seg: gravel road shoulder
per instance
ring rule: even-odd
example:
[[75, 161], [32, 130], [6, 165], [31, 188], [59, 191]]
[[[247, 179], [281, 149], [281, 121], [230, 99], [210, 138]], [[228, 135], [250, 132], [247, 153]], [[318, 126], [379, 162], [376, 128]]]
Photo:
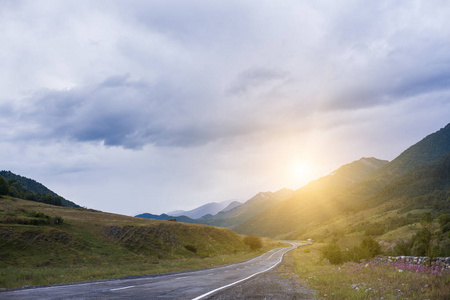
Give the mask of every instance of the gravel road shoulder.
[[293, 258], [289, 253], [285, 255], [282, 263], [274, 269], [256, 276], [246, 281], [234, 286], [228, 288], [222, 291], [212, 295], [206, 299], [222, 300], [229, 299], [305, 299], [315, 299], [316, 291], [312, 290], [304, 283], [299, 281], [297, 276], [293, 271]]

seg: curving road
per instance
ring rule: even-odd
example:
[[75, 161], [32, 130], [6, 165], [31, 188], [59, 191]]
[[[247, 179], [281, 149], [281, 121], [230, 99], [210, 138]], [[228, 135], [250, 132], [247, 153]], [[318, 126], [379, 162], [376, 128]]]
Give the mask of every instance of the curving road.
[[0, 292], [0, 299], [121, 299], [125, 298], [140, 299], [158, 299], [162, 298], [183, 299], [203, 299], [225, 289], [271, 269], [280, 263], [285, 253], [303, 244], [300, 243], [291, 243], [292, 247], [273, 249], [258, 257], [243, 262], [206, 269], [175, 273], [161, 274], [131, 279], [120, 279], [64, 285], [59, 285], [18, 290]]

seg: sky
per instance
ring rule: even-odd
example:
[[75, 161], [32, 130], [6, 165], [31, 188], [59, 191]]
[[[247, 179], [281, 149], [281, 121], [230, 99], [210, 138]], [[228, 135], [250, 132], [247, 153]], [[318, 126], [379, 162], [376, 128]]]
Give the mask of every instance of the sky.
[[89, 1], [0, 0], [0, 168], [38, 181], [65, 198], [85, 207], [128, 215], [146, 212], [158, 214], [178, 209], [191, 209], [206, 203], [236, 199], [245, 201], [257, 193], [285, 188], [298, 189], [309, 181], [328, 174], [342, 165], [364, 157], [392, 160], [408, 147], [450, 122], [450, 3], [446, 1], [300, 1], [296, 0], [274, 1], [255, 0], [199, 1], [195, 0]]

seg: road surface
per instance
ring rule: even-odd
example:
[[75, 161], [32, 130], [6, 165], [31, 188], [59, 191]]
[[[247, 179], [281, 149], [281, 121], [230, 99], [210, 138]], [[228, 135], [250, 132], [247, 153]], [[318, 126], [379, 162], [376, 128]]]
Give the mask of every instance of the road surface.
[[130, 279], [120, 279], [90, 282], [75, 284], [59, 285], [0, 292], [0, 299], [116, 299], [130, 298], [135, 299], [205, 299], [218, 292], [272, 269], [281, 262], [284, 254], [302, 244], [298, 243], [292, 243], [292, 247], [274, 249], [258, 257], [239, 263], [211, 268], [177, 273], [172, 273], [141, 277]]

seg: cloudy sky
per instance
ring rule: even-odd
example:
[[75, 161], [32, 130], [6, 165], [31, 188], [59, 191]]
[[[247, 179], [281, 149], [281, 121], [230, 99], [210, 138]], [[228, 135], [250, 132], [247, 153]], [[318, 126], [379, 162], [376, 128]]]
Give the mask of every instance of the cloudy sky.
[[391, 160], [411, 145], [450, 122], [450, 5], [448, 1], [246, 1], [242, 0], [210, 1], [185, 0], [137, 1], [30, 1], [0, 0], [0, 168], [37, 180], [64, 197], [86, 207], [130, 215], [144, 212], [161, 213], [176, 209], [190, 209], [205, 203], [236, 199], [247, 200], [259, 191], [275, 191], [284, 187], [297, 189], [312, 179], [325, 175], [342, 165], [363, 157], [374, 157]]

